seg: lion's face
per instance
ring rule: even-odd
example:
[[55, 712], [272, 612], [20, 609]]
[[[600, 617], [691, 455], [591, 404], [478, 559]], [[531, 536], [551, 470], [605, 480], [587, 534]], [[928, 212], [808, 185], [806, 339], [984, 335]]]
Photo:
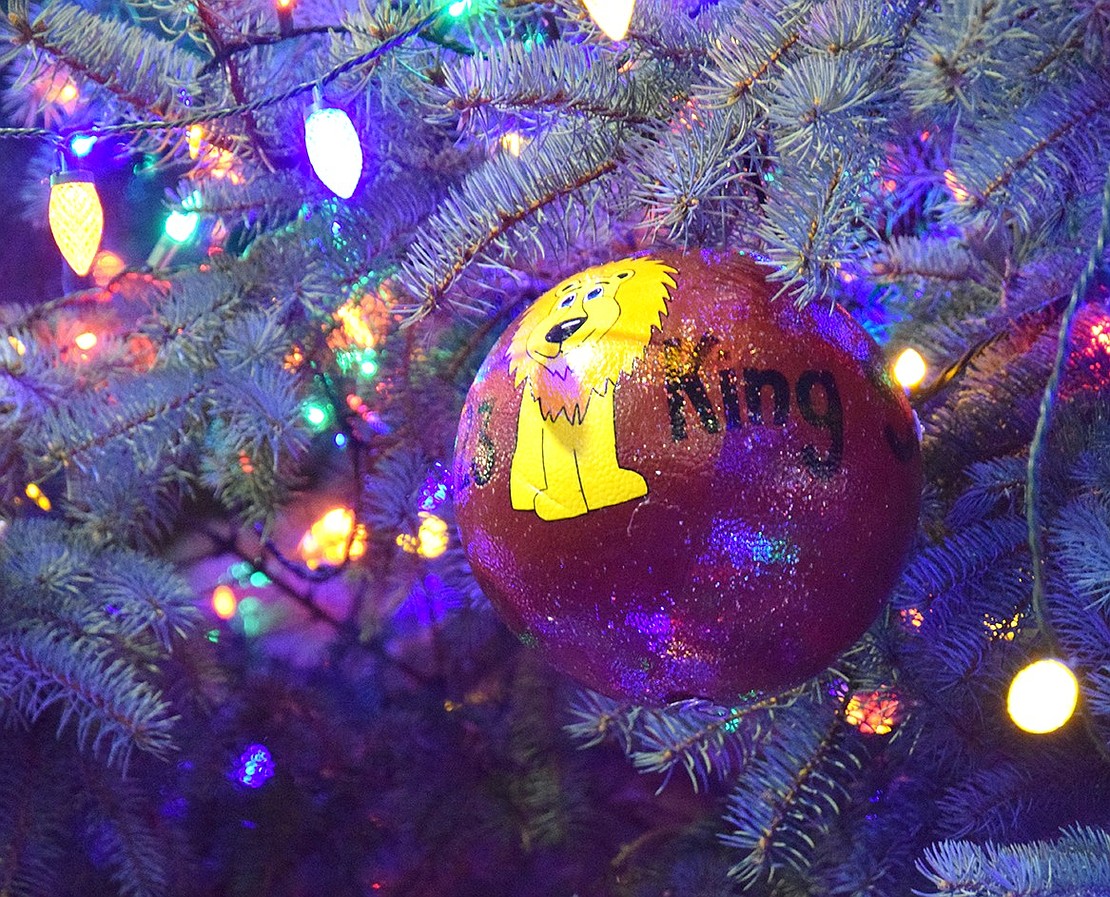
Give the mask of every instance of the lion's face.
[[616, 300], [617, 284], [634, 275], [631, 269], [618, 270], [604, 276], [591, 276], [595, 268], [581, 276], [563, 282], [550, 292], [545, 315], [532, 324], [525, 343], [527, 355], [556, 376], [564, 376], [568, 368], [573, 369], [578, 356], [599, 350], [596, 344], [610, 332], [621, 316], [621, 309]]
[[637, 258], [597, 266], [564, 281], [540, 297], [522, 317], [506, 352], [517, 387], [527, 380], [544, 416], [553, 419], [564, 413], [571, 422], [581, 421], [592, 393], [602, 395], [643, 356], [653, 329], [661, 326], [661, 318], [667, 314], [668, 288], [675, 285], [670, 276], [676, 270], [653, 258]]

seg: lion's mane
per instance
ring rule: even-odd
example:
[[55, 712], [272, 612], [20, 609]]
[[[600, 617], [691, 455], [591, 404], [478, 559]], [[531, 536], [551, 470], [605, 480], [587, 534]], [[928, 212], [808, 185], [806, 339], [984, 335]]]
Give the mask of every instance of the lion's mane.
[[[553, 421], [564, 414], [570, 423], [581, 423], [593, 394], [603, 395], [644, 356], [653, 330], [661, 328], [662, 318], [668, 314], [669, 289], [676, 287], [671, 275], [677, 270], [654, 258], [632, 258], [596, 266], [558, 284], [539, 298], [521, 318], [506, 353], [516, 388], [526, 382], [544, 417]], [[621, 314], [615, 325], [602, 337], [606, 344], [604, 352], [569, 351], [558, 356], [556, 364], [538, 362], [527, 352], [528, 335], [551, 315], [560, 297], [559, 290], [572, 283], [585, 289], [599, 281], [607, 281], [606, 290], [618, 305]], [[633, 276], [617, 280], [618, 273], [629, 271]]]

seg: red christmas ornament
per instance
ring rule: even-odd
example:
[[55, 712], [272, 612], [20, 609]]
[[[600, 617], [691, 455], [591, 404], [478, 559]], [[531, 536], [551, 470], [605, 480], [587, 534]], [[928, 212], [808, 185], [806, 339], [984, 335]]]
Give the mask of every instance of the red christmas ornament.
[[465, 403], [457, 441], [453, 480], [459, 529], [478, 582], [514, 633], [579, 682], [611, 696], [654, 704], [694, 695], [730, 704], [750, 691], [780, 692], [820, 672], [868, 628], [890, 592], [917, 526], [922, 474], [915, 422], [902, 391], [889, 378], [879, 348], [843, 309], [813, 305], [799, 311], [787, 297], [772, 301], [776, 288], [750, 257], [660, 253], [593, 267], [542, 295], [502, 336], [483, 363]]

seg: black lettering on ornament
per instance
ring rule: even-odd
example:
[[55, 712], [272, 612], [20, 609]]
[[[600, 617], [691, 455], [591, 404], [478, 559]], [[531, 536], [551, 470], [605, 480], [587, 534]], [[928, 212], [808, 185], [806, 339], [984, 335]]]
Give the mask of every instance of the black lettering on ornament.
[[[814, 475], [825, 478], [837, 473], [843, 462], [844, 440], [844, 419], [843, 406], [833, 373], [826, 370], [806, 370], [800, 376], [793, 392], [799, 413], [806, 423], [827, 433], [829, 446], [821, 450], [816, 443], [807, 443], [801, 448], [802, 460]], [[715, 434], [721, 432], [721, 424], [699, 367], [680, 371], [671, 367], [664, 382], [673, 442], [687, 439], [687, 404], [691, 407], [705, 432]], [[744, 407], [748, 423], [759, 426], [785, 426], [789, 418], [792, 392], [788, 378], [779, 370], [743, 368]], [[725, 429], [733, 430], [743, 425], [739, 380], [735, 369], [726, 367], [717, 371]], [[889, 427], [886, 437], [895, 453], [906, 450]]]
[[775, 425], [782, 426], [786, 424], [789, 412], [790, 388], [787, 379], [781, 372], [771, 369], [761, 370], [744, 368], [745, 390], [749, 420], [754, 424], [763, 424], [763, 398], [764, 390], [769, 387], [772, 391], [773, 411], [773, 421]]
[[[807, 370], [800, 376], [796, 386], [796, 393], [799, 410], [806, 422], [816, 427], [829, 430], [830, 447], [823, 458], [814, 444], [807, 444], [802, 448], [803, 460], [813, 473], [822, 477], [829, 477], [839, 469], [843, 458], [844, 430], [843, 408], [832, 372], [825, 370]], [[819, 385], [824, 393], [822, 412], [816, 409], [813, 402], [813, 391]]]
[[682, 393], [686, 392], [703, 426], [710, 433], [720, 432], [719, 420], [715, 414], [706, 388], [697, 372], [685, 374], [676, 379], [666, 381], [673, 440], [678, 441], [686, 438], [686, 423], [683, 409], [685, 402]]

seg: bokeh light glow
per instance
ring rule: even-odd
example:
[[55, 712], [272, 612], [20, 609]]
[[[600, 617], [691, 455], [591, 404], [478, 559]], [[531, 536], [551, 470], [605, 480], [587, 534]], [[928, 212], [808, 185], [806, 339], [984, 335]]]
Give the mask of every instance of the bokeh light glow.
[[240, 755], [234, 774], [234, 778], [243, 785], [254, 789], [262, 787], [275, 773], [275, 766], [271, 753], [263, 744], [251, 744], [244, 749]]
[[199, 215], [195, 212], [172, 210], [167, 218], [164, 227], [165, 234], [173, 243], [183, 244], [189, 241], [196, 234], [199, 223]]
[[1028, 665], [1016, 674], [1010, 686], [1007, 699], [1007, 710], [1012, 720], [1020, 729], [1033, 734], [1044, 734], [1057, 730], [1067, 722], [1073, 714], [1078, 700], [1078, 683], [1075, 676], [1067, 666], [1057, 659], [1045, 658]]
[[315, 522], [301, 539], [298, 550], [306, 565], [315, 571], [321, 564], [337, 566], [348, 560], [357, 560], [365, 554], [367, 543], [367, 535], [364, 525], [356, 525], [353, 511], [343, 507], [337, 507], [328, 511]]
[[234, 617], [238, 606], [238, 602], [233, 590], [227, 584], [219, 584], [213, 591], [211, 598], [211, 604], [214, 612], [219, 619], [228, 620]]

